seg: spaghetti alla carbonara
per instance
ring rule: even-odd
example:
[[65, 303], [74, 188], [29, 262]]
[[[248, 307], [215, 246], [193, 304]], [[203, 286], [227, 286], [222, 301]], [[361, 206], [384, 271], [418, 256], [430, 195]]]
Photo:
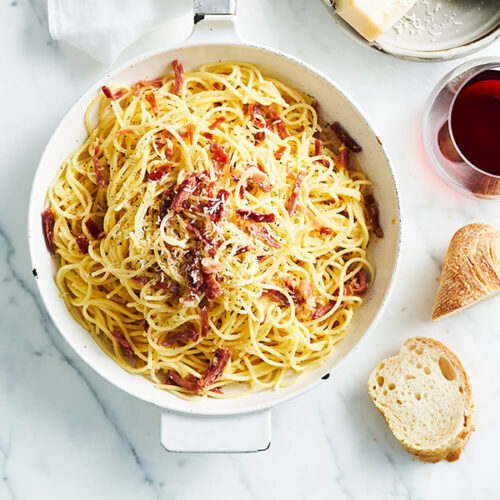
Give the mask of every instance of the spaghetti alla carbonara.
[[261, 389], [274, 389], [294, 383], [298, 375], [321, 365], [347, 333], [355, 310], [375, 273], [365, 255], [371, 230], [380, 235], [370, 183], [357, 167], [355, 153], [361, 149], [338, 123], [330, 128], [319, 124], [315, 100], [262, 73], [253, 65], [241, 62], [212, 62], [186, 74], [178, 60], [173, 62], [173, 73], [157, 79], [111, 89], [104, 86], [84, 116], [89, 137], [65, 161], [48, 191], [48, 207], [41, 216], [48, 249], [58, 258], [57, 285], [71, 313], [118, 364], [130, 372], [148, 376], [159, 387], [183, 397], [205, 395], [221, 398]]

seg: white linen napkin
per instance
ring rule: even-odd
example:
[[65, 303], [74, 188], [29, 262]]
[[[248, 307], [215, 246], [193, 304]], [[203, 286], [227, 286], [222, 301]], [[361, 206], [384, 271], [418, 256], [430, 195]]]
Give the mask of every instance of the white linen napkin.
[[[48, 16], [50, 33], [53, 39], [65, 41], [74, 47], [81, 50], [100, 62], [110, 65], [124, 49], [144, 34], [147, 30], [156, 25], [188, 13], [192, 8], [192, 0], [48, 0]], [[175, 21], [169, 23], [169, 29], [175, 29]]]

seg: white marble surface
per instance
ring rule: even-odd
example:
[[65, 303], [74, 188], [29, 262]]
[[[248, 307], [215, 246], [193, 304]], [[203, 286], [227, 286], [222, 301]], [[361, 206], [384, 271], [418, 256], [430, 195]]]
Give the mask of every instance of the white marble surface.
[[[3, 0], [0, 4], [1, 88], [2, 94], [0, 197], [0, 462], [0, 499], [122, 499], [277, 499], [456, 498], [498, 498], [500, 487], [497, 452], [500, 442], [497, 424], [500, 407], [500, 299], [484, 303], [450, 320], [431, 325], [429, 318], [441, 261], [452, 233], [466, 222], [483, 221], [500, 226], [499, 204], [466, 199], [442, 185], [425, 160], [420, 139], [420, 121], [424, 102], [433, 85], [458, 62], [424, 64], [394, 59], [361, 46], [339, 31], [318, 0], [239, 0], [239, 20], [243, 38], [281, 49], [313, 63], [350, 92], [376, 126], [392, 157], [402, 192], [405, 226], [401, 270], [391, 302], [374, 334], [340, 371], [312, 392], [273, 411], [273, 436], [271, 448], [261, 454], [213, 456], [167, 454], [159, 444], [159, 410], [119, 391], [86, 367], [62, 340], [43, 309], [31, 275], [26, 238], [27, 203], [32, 176], [44, 146], [68, 106], [106, 69], [63, 43], [52, 42], [48, 34], [44, 0]], [[415, 335], [434, 336], [455, 350], [470, 373], [475, 394], [477, 428], [458, 463], [427, 465], [414, 460], [399, 446], [366, 393], [366, 378], [378, 359], [396, 351], [407, 337]], [[121, 60], [156, 46], [163, 36], [159, 29], [127, 50]], [[500, 55], [500, 42], [482, 51], [481, 55]], [[189, 32], [188, 18], [176, 36]]]

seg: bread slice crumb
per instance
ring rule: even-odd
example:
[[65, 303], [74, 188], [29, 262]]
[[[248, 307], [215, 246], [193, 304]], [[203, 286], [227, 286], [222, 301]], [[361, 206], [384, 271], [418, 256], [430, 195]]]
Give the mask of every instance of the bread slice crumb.
[[369, 393], [374, 403], [385, 417], [392, 432], [406, 450], [424, 462], [436, 462], [445, 459], [451, 462], [458, 459], [474, 428], [473, 421], [473, 399], [469, 379], [460, 361], [455, 354], [440, 342], [430, 338], [415, 337], [407, 340], [397, 355], [385, 359], [378, 364], [369, 377], [368, 385]]

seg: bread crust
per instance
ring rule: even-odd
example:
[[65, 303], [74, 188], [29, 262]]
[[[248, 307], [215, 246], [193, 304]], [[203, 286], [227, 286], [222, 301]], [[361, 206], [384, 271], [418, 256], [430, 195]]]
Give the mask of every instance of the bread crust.
[[472, 223], [458, 230], [452, 238], [446, 255], [444, 259], [441, 276], [432, 314], [432, 320], [436, 320], [454, 312], [456, 312], [469, 306], [488, 295], [500, 290], [500, 231], [493, 227], [482, 223]]
[[[431, 338], [415, 337], [407, 340], [397, 355], [380, 361], [371, 374], [368, 381], [368, 391], [374, 403], [386, 420], [392, 432], [406, 450], [424, 462], [435, 463], [443, 459], [450, 462], [458, 460], [471, 434], [474, 430], [473, 415], [474, 406], [471, 386], [469, 378], [460, 360], [450, 349], [440, 342]], [[437, 351], [440, 356], [444, 356], [461, 376], [464, 386], [464, 419], [462, 427], [452, 439], [443, 443], [438, 447], [427, 449], [418, 448], [409, 443], [399, 439], [397, 431], [393, 425], [393, 421], [390, 417], [390, 408], [378, 400], [376, 392], [376, 380], [381, 370], [389, 360], [400, 359], [405, 355], [405, 348], [409, 348], [412, 344], [416, 346], [423, 345]]]

